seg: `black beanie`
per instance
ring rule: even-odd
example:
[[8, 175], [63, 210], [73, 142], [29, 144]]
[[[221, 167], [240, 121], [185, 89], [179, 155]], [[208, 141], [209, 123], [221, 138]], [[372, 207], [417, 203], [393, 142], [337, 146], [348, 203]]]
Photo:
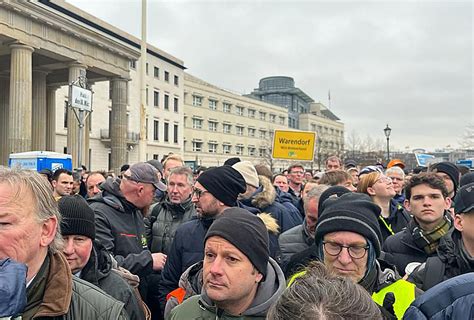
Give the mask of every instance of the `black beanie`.
[[214, 168], [203, 172], [197, 179], [198, 182], [217, 199], [226, 205], [231, 207], [236, 205], [236, 201], [239, 194], [246, 192], [246, 183], [242, 175], [235, 169], [229, 166], [222, 166], [220, 167]]
[[246, 256], [260, 273], [265, 277], [267, 270], [267, 264], [269, 260], [269, 241], [268, 232], [264, 223], [259, 217], [242, 208], [233, 207], [227, 209], [219, 216], [215, 220], [210, 227], [205, 237], [205, 243], [211, 236], [218, 236], [223, 238], [233, 245]]
[[441, 162], [435, 164], [431, 166], [430, 171], [433, 172], [441, 172], [447, 174], [453, 182], [454, 186], [454, 191], [455, 195], [459, 186], [460, 180], [460, 172], [456, 165], [450, 162]]
[[95, 218], [94, 211], [89, 206], [83, 197], [79, 195], [74, 195], [72, 196], [67, 196], [61, 197], [58, 203], [59, 210], [62, 216], [61, 229], [61, 233], [63, 236], [70, 235], [81, 235], [86, 236], [93, 240], [95, 239]]
[[224, 166], [232, 166], [237, 163], [241, 161], [241, 159], [237, 157], [233, 157], [228, 159], [224, 162]]
[[381, 250], [382, 236], [378, 220], [381, 210], [379, 206], [372, 202], [371, 198], [367, 195], [358, 193], [350, 193], [344, 194], [337, 198], [329, 198], [324, 203], [324, 209], [318, 220], [315, 233], [315, 244], [319, 245], [326, 234], [334, 232], [345, 231], [353, 232], [361, 235], [371, 242], [374, 246], [376, 254], [376, 258], [380, 256]]
[[332, 186], [327, 189], [321, 193], [318, 203], [318, 209], [319, 215], [322, 214], [324, 207], [323, 203], [328, 199], [331, 198], [336, 198], [341, 196], [344, 194], [352, 192], [348, 189], [342, 186]]

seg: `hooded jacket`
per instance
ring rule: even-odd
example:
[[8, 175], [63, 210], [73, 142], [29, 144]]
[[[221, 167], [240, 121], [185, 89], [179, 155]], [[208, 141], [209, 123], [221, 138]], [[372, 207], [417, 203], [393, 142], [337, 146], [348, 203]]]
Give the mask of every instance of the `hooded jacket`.
[[90, 207], [95, 211], [96, 231], [96, 239], [104, 246], [106, 250], [113, 254], [119, 266], [123, 267], [141, 278], [151, 273], [153, 262], [151, 254], [147, 246], [145, 234], [145, 230], [142, 213], [131, 203], [125, 199], [120, 190], [120, 179], [108, 178], [101, 186], [103, 192], [88, 200]]
[[80, 278], [93, 284], [100, 288], [108, 294], [125, 304], [125, 309], [130, 319], [145, 319], [143, 311], [132, 288], [129, 285], [126, 280], [121, 277], [113, 268], [112, 258], [101, 244], [95, 241], [89, 260], [80, 273]]
[[240, 315], [236, 316], [226, 313], [226, 311], [218, 308], [207, 295], [205, 289], [202, 290], [201, 294], [190, 298], [172, 310], [171, 313], [167, 319], [265, 319], [268, 310], [276, 301], [283, 292], [286, 286], [285, 279], [283, 273], [278, 265], [271, 257], [267, 265], [267, 274], [265, 280], [259, 284], [254, 298], [250, 306]]

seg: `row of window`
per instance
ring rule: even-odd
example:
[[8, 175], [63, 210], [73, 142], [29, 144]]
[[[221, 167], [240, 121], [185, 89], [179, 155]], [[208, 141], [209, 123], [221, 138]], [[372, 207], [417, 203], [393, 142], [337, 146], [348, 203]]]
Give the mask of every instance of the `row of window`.
[[[160, 92], [154, 89], [153, 94], [153, 106], [157, 108], [160, 106]], [[164, 110], [170, 110], [170, 97], [168, 94], [164, 94], [163, 97], [163, 104]], [[177, 97], [173, 97], [173, 111], [175, 112], [179, 112], [179, 98]], [[146, 90], [146, 103], [148, 106], [148, 87]]]
[[[154, 119], [156, 120], [153, 120], [153, 141], [159, 141], [160, 139], [160, 125], [159, 120]], [[163, 141], [166, 142], [170, 142], [170, 125], [168, 122], [164, 122], [163, 125]], [[179, 128], [178, 124], [174, 124], [173, 127], [173, 143], [177, 144], [179, 136], [178, 137]], [[148, 136], [148, 118], [146, 124], [147, 130], [146, 130]]]
[[[222, 111], [226, 113], [232, 113], [232, 108], [235, 107], [235, 114], [241, 116], [245, 116], [245, 107], [236, 105], [236, 106], [226, 102], [222, 102]], [[275, 124], [277, 116], [274, 114], [269, 114], [267, 118], [267, 112], [259, 111], [258, 114], [258, 118], [263, 121], [267, 121], [267, 119], [271, 122]], [[195, 95], [193, 95], [192, 105], [196, 107], [201, 107], [203, 104], [203, 97]], [[218, 109], [218, 100], [208, 99], [208, 105], [209, 109], [214, 111]], [[251, 108], [247, 108], [247, 116], [250, 118], [256, 118], [257, 112], [256, 110]], [[279, 123], [283, 125], [285, 124], [285, 116], [279, 116]]]
[[[248, 156], [257, 156], [257, 150], [259, 157], [265, 157], [268, 151], [266, 147], [257, 148], [252, 146], [245, 147], [241, 145], [232, 146], [231, 144], [222, 144], [220, 149], [218, 144], [210, 141], [207, 145], [207, 152], [212, 153], [231, 154], [233, 153], [237, 155], [244, 155], [246, 150]], [[205, 152], [204, 143], [199, 141], [192, 141], [192, 152]]]
[[343, 137], [343, 131], [341, 130], [336, 129], [332, 128], [327, 128], [329, 127], [313, 124], [311, 124], [311, 131], [315, 132], [324, 133], [325, 133], [338, 136]]
[[[203, 124], [204, 120], [196, 118], [192, 118], [192, 129], [203, 129]], [[208, 122], [208, 130], [214, 132], [218, 132], [218, 122], [210, 120]], [[231, 134], [233, 125], [232, 124], [222, 123], [222, 132], [227, 134]], [[243, 136], [245, 132], [245, 127], [242, 125], [235, 125], [235, 130], [234, 132], [236, 135]], [[250, 127], [247, 128], [247, 133], [249, 137], [255, 137], [257, 129]], [[258, 130], [260, 139], [266, 139], [268, 136], [268, 131], [260, 129]]]
[[[162, 78], [160, 76], [160, 68], [154, 65], [153, 70], [153, 74], [154, 78], [158, 79]], [[165, 70], [164, 70], [163, 74], [163, 78], [165, 82], [169, 83], [170, 81], [170, 72]], [[174, 74], [173, 78], [173, 82], [175, 86], [179, 86], [179, 76]], [[136, 61], [132, 60], [131, 62], [130, 60], [130, 66], [132, 69], [136, 69]], [[149, 75], [149, 65], [150, 64], [146, 63], [146, 75]]]

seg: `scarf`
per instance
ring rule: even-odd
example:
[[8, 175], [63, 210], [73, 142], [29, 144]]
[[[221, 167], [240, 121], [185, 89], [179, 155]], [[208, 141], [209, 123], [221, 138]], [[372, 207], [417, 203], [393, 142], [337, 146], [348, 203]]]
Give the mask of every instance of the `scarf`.
[[434, 229], [430, 231], [426, 231], [422, 229], [415, 221], [415, 225], [416, 224], [412, 230], [412, 236], [415, 243], [419, 248], [423, 248], [426, 253], [430, 255], [436, 252], [440, 239], [450, 231], [452, 224], [452, 220], [449, 214], [445, 212], [443, 218], [440, 222]]

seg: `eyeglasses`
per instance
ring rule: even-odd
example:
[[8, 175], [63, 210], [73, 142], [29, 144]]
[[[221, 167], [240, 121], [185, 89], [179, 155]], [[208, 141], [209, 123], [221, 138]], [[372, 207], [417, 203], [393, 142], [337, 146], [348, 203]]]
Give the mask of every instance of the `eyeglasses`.
[[194, 196], [198, 199], [200, 199], [201, 196], [206, 193], [209, 193], [209, 191], [203, 190], [197, 188], [193, 188], [192, 192], [192, 196]]
[[377, 179], [374, 183], [375, 184], [379, 182], [390, 183], [392, 183], [392, 178], [385, 176], [379, 176], [381, 177]]
[[303, 175], [304, 173], [304, 171], [293, 171], [289, 173], [292, 174]]
[[334, 256], [338, 256], [341, 252], [343, 248], [346, 248], [351, 258], [356, 259], [360, 259], [364, 257], [369, 247], [368, 245], [364, 246], [347, 246], [332, 242], [324, 241], [322, 241], [324, 249], [329, 255]]

